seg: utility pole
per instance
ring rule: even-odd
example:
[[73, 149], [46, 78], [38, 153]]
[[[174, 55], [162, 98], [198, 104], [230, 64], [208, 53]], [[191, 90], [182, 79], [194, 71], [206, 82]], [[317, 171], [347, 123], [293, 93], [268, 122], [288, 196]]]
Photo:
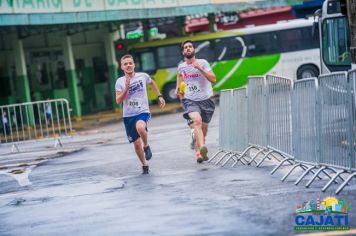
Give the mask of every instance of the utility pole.
[[352, 62], [354, 64], [356, 64], [356, 0], [347, 0], [347, 11], [350, 33], [350, 47]]

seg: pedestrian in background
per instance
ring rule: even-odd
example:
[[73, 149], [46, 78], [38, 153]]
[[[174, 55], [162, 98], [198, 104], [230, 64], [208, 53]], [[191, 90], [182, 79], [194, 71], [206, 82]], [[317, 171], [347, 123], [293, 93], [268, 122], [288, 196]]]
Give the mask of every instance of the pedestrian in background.
[[151, 79], [148, 74], [144, 73], [135, 72], [135, 65], [133, 57], [128, 54], [122, 57], [120, 61], [121, 67], [125, 75], [119, 78], [118, 78], [115, 85], [116, 95], [116, 100], [117, 104], [123, 103], [123, 113], [125, 129], [129, 142], [134, 144], [135, 151], [142, 165], [143, 174], [148, 174], [149, 172], [148, 160], [150, 160], [152, 156], [152, 152], [148, 142], [147, 124], [151, 116], [150, 113], [146, 85], [149, 84], [158, 97], [162, 109], [165, 105], [165, 101], [160, 93], [159, 89], [155, 81]]
[[4, 110], [2, 113], [2, 124], [3, 132], [5, 136], [10, 135], [10, 130], [9, 119], [7, 113], [8, 112]]
[[[37, 124], [41, 123], [40, 122], [40, 117], [38, 103], [33, 103], [32, 105], [33, 109], [33, 113], [36, 125]], [[36, 100], [37, 100], [34, 92], [32, 92], [31, 95], [31, 102], [36, 102]]]
[[45, 112], [46, 120], [49, 126], [50, 124], [51, 126], [52, 116], [52, 111], [51, 104], [49, 100], [49, 98], [47, 98], [47, 102], [45, 104]]
[[190, 40], [186, 40], [181, 45], [181, 52], [185, 59], [186, 60], [178, 65], [177, 84], [176, 91], [178, 97], [179, 87], [182, 81], [184, 81], [186, 85], [182, 102], [185, 111], [183, 115], [184, 119], [190, 119], [193, 121], [194, 133], [196, 141], [196, 160], [199, 164], [209, 159], [207, 155], [208, 150], [205, 144], [205, 140], [208, 129], [208, 125], [211, 120], [215, 109], [215, 105], [211, 98], [213, 94], [211, 83], [216, 83], [216, 77], [209, 64], [205, 59], [197, 59], [195, 56], [195, 48], [193, 42]]

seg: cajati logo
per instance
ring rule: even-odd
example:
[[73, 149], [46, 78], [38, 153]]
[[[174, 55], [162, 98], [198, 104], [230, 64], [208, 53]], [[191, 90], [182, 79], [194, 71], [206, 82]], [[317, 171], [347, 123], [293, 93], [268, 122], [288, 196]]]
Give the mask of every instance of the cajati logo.
[[345, 202], [344, 199], [338, 199], [335, 197], [327, 197], [322, 200], [318, 198], [314, 200], [306, 201], [296, 207], [295, 214], [296, 212], [295, 220], [295, 224], [294, 229], [297, 230], [350, 230], [349, 222], [348, 213], [350, 209], [350, 205]]

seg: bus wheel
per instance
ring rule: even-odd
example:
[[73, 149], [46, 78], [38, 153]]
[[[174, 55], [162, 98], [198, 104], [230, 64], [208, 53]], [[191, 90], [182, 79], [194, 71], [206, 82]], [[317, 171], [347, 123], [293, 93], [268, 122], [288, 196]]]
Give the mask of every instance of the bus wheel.
[[319, 70], [316, 66], [312, 65], [304, 65], [299, 68], [297, 72], [297, 80], [307, 78], [318, 77], [319, 75]]
[[176, 84], [174, 83], [170, 83], [168, 84], [164, 87], [163, 92], [164, 99], [168, 102], [174, 102], [178, 101], [178, 99], [176, 93]]

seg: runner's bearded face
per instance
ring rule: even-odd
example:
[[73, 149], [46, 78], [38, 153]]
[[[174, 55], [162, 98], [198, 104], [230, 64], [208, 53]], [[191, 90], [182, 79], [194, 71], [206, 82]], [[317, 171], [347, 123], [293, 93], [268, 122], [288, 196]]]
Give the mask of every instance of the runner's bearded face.
[[130, 58], [126, 58], [121, 61], [121, 68], [125, 73], [126, 74], [132, 74], [134, 71], [135, 65], [132, 59]]
[[185, 58], [190, 59], [194, 57], [195, 55], [195, 50], [192, 44], [190, 43], [186, 43], [183, 48], [183, 55]]

